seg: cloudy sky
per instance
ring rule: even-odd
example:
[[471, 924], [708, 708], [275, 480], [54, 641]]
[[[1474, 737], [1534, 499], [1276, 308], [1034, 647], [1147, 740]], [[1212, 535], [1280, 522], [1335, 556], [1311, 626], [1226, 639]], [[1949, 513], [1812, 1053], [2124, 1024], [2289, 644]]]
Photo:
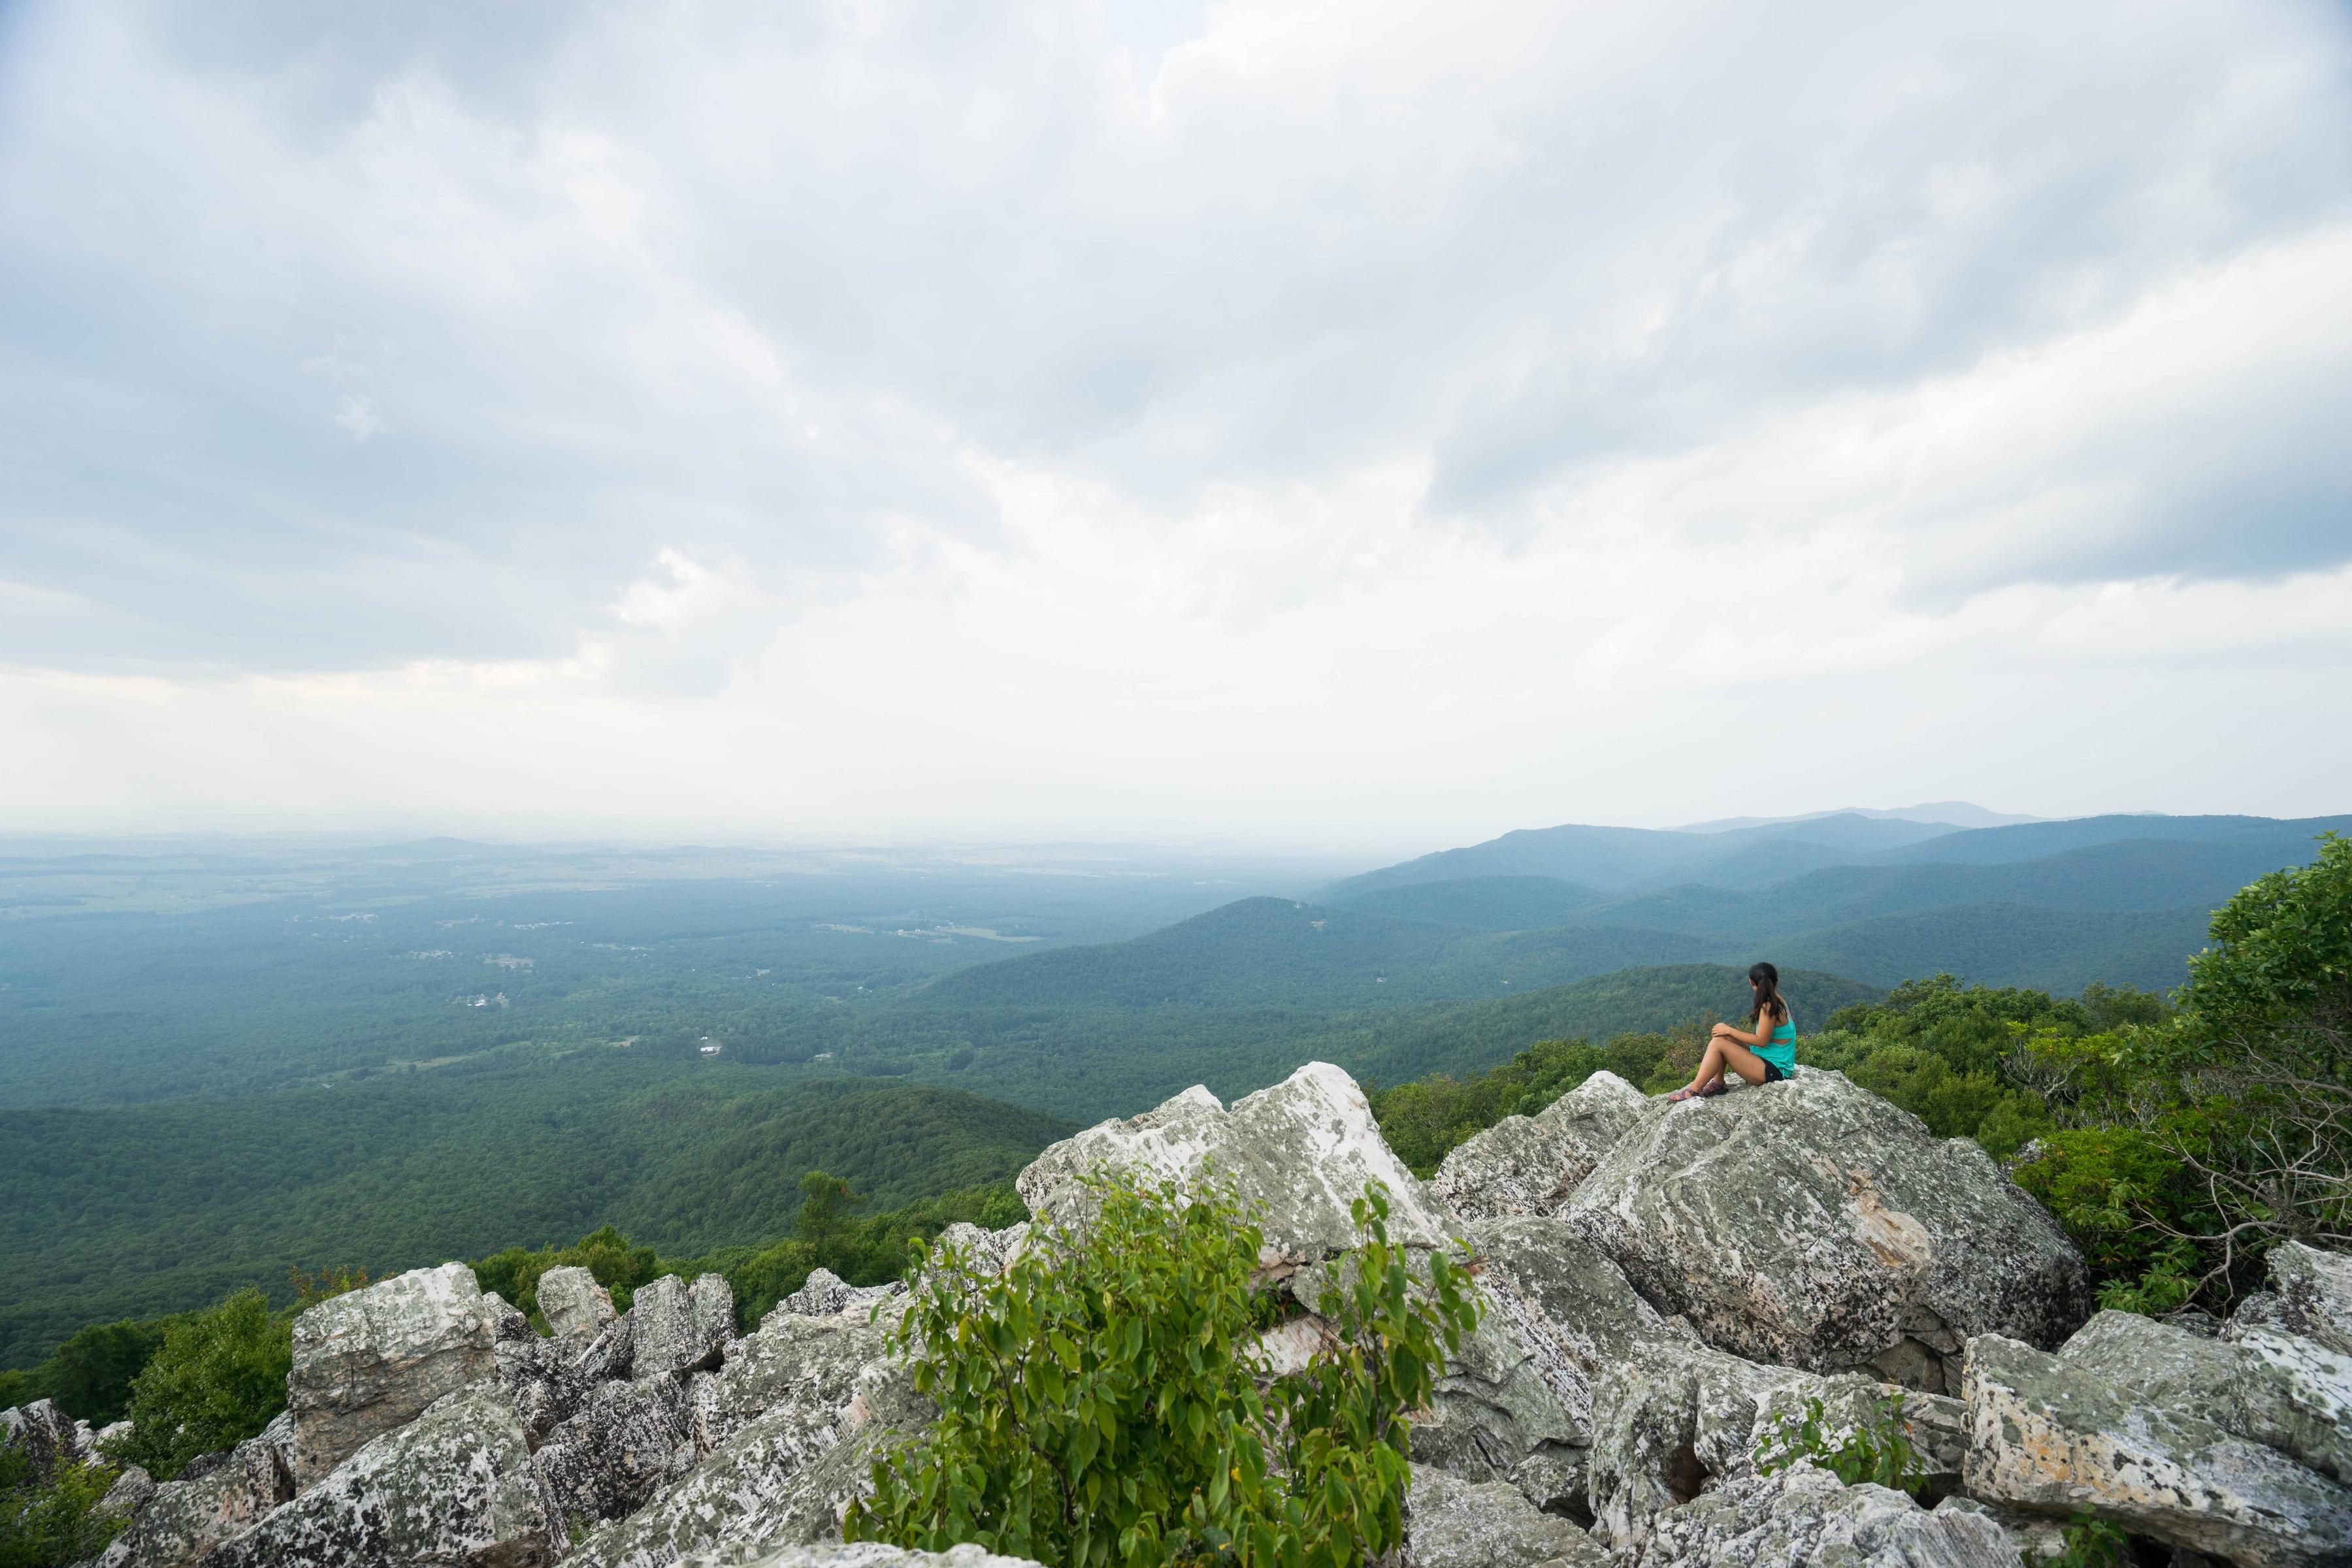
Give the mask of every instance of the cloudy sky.
[[1951, 797], [2047, 816], [2126, 808], [2305, 815], [2352, 808], [2352, 9], [2330, 3], [1845, 4], [1087, 0], [503, 5], [0, 2], [0, 825], [14, 828], [407, 826], [471, 832], [684, 831], [799, 840], [1118, 837], [1405, 852], [1563, 820], [1641, 823]]

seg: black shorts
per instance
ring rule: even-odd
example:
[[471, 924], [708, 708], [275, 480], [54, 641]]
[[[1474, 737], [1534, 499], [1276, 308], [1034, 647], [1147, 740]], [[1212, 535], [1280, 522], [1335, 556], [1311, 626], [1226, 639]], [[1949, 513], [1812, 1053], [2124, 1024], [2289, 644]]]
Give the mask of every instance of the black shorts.
[[1765, 1084], [1786, 1080], [1790, 1075], [1769, 1059], [1759, 1058], [1765, 1070]]

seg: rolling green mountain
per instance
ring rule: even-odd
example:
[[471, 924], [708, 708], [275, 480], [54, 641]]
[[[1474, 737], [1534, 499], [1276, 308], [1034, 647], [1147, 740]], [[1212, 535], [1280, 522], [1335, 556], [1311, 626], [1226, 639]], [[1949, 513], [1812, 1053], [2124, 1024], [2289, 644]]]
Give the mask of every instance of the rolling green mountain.
[[2186, 957], [2203, 947], [2210, 911], [2207, 908], [2154, 912], [2077, 912], [1992, 903], [1892, 914], [1811, 931], [1774, 944], [1773, 951], [1788, 963], [1826, 968], [1884, 986], [1933, 973], [1950, 973], [2000, 986], [2021, 986], [2072, 996], [2095, 981], [2166, 992], [2187, 980]]
[[1889, 851], [1881, 858], [1889, 864], [1932, 860], [1980, 864], [2036, 859], [2063, 851], [2122, 840], [2157, 839], [2266, 845], [2282, 857], [2277, 864], [2309, 861], [2315, 855], [2309, 841], [2324, 831], [2352, 832], [2352, 815], [2288, 820], [2239, 816], [2172, 816], [2137, 814], [2106, 816], [1979, 829]]
[[26, 1363], [79, 1324], [198, 1306], [254, 1279], [283, 1282], [287, 1268], [352, 1263], [382, 1273], [520, 1245], [567, 1240], [606, 1222], [675, 1256], [788, 1233], [804, 1171], [821, 1167], [844, 1176], [879, 1207], [1010, 1176], [1072, 1123], [955, 1089], [910, 1083], [815, 1080], [782, 1088], [758, 1070], [644, 1058], [606, 1047], [564, 1053], [520, 1047], [473, 1063], [337, 1088], [94, 1110], [0, 1111], [0, 1365]]
[[1546, 876], [1510, 876], [1406, 884], [1378, 889], [1348, 900], [1344, 907], [1355, 911], [1435, 924], [1493, 931], [1524, 931], [1561, 925], [1611, 899], [1595, 889]]

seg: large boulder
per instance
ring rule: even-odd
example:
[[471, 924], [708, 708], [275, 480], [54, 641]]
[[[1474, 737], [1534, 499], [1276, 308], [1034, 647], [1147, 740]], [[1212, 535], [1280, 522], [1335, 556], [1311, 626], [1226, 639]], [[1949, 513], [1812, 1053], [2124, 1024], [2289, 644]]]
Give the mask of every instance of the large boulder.
[[1661, 1514], [1644, 1537], [1612, 1554], [1612, 1568], [1750, 1568], [1754, 1565], [1818, 1564], [1836, 1568], [2017, 1568], [2019, 1556], [2000, 1526], [1979, 1510], [1925, 1510], [1902, 1493], [1874, 1485], [1842, 1486], [1834, 1476], [1810, 1464], [1768, 1477], [1748, 1475]]
[[2208, 1421], [2231, 1434], [2273, 1448], [2338, 1480], [2352, 1480], [2352, 1359], [2302, 1337], [2252, 1331], [2231, 1342], [2208, 1337], [2135, 1314], [2108, 1310], [2098, 1314], [2058, 1352], [2063, 1363], [2107, 1384], [2137, 1403]]
[[[1041, 1226], [1083, 1223], [1091, 1215], [1091, 1199], [1078, 1178], [1097, 1168], [1150, 1180], [1195, 1178], [1207, 1167], [1230, 1182], [1260, 1219], [1268, 1272], [1278, 1275], [1350, 1249], [1358, 1239], [1349, 1207], [1372, 1180], [1385, 1184], [1391, 1195], [1390, 1237], [1397, 1245], [1425, 1248], [1450, 1245], [1458, 1227], [1385, 1143], [1360, 1089], [1344, 1070], [1319, 1061], [1301, 1067], [1282, 1083], [1246, 1097], [1227, 1110], [1205, 1088], [1195, 1086], [1139, 1118], [1102, 1122], [1047, 1149], [1020, 1174], [1016, 1185]], [[1298, 1288], [1311, 1299], [1315, 1287], [1303, 1279]]]
[[494, 1384], [485, 1383], [444, 1396], [406, 1426], [373, 1439], [299, 1496], [201, 1559], [202, 1568], [285, 1568], [289, 1564], [334, 1564], [338, 1568], [402, 1568], [417, 1563], [462, 1564], [469, 1568], [533, 1568], [554, 1562], [563, 1540], [532, 1474], [522, 1426], [512, 1407]]
[[593, 1338], [617, 1317], [608, 1290], [597, 1282], [588, 1268], [577, 1266], [562, 1266], [551, 1268], [540, 1277], [536, 1289], [539, 1310], [557, 1336]]
[[1591, 1536], [1570, 1521], [1540, 1511], [1515, 1488], [1504, 1482], [1474, 1483], [1416, 1463], [1412, 1469], [1405, 1510], [1406, 1557], [1414, 1568], [1533, 1568], [1539, 1563], [1562, 1563], [1569, 1568], [1600, 1568], [1607, 1554]]
[[2252, 1568], [2312, 1568], [2352, 1560], [2352, 1490], [2198, 1415], [2141, 1403], [2081, 1366], [1998, 1335], [1984, 1335], [1969, 1342], [1966, 1367], [1968, 1439], [1965, 1476], [1969, 1494], [1979, 1500], [2059, 1516], [2090, 1509], [2130, 1532]]
[[1428, 1185], [1429, 1194], [1466, 1222], [1511, 1215], [1559, 1214], [1575, 1189], [1641, 1116], [1648, 1102], [1641, 1091], [1616, 1075], [1603, 1069], [1536, 1115], [1507, 1117], [1451, 1151]]
[[185, 1568], [213, 1548], [243, 1533], [295, 1495], [288, 1463], [289, 1432], [282, 1415], [262, 1434], [237, 1446], [222, 1463], [206, 1468], [193, 1476], [156, 1485], [144, 1500], [131, 1508], [131, 1522], [99, 1559], [100, 1568]]
[[415, 1270], [320, 1303], [295, 1320], [288, 1408], [293, 1425], [292, 1469], [298, 1489], [314, 1484], [370, 1440], [412, 1421], [431, 1405], [459, 1387], [498, 1373], [495, 1347], [514, 1310], [493, 1294], [487, 1297], [466, 1264], [449, 1263], [436, 1268]]
[[2352, 1255], [2321, 1250], [2290, 1240], [2275, 1247], [2266, 1255], [2270, 1289], [2244, 1301], [2223, 1333], [2231, 1339], [2247, 1331], [2267, 1331], [2289, 1333], [2310, 1339], [2340, 1354], [2352, 1355]]
[[901, 1366], [869, 1352], [881, 1343], [880, 1331], [855, 1320], [772, 1317], [761, 1330], [740, 1342], [725, 1373], [693, 1379], [695, 1410], [710, 1435], [724, 1434], [701, 1463], [626, 1519], [603, 1527], [580, 1542], [573, 1558], [585, 1568], [663, 1568], [692, 1553], [729, 1545], [746, 1547], [836, 1541], [846, 1503], [870, 1487], [870, 1467], [876, 1445], [931, 1420], [933, 1409]]
[[1916, 1119], [1837, 1073], [1802, 1070], [1792, 1079], [1713, 1100], [1653, 1103], [1575, 1191], [1566, 1214], [1661, 1311], [1686, 1316], [1707, 1342], [1744, 1357], [1823, 1372], [1871, 1369], [1888, 1380], [1941, 1394], [1958, 1389], [1961, 1345], [1969, 1335], [1997, 1331], [2053, 1347], [2089, 1314], [2088, 1276], [2082, 1257], [2050, 1215], [1969, 1140], [1936, 1140]]
[[607, 1383], [595, 1389], [580, 1409], [559, 1424], [530, 1457], [530, 1468], [565, 1536], [635, 1512], [662, 1487], [688, 1473], [701, 1454], [683, 1384], [675, 1377]]
[[663, 1277], [636, 1290], [628, 1316], [632, 1323], [631, 1377], [642, 1379], [716, 1368], [735, 1335], [732, 1289], [721, 1274], [698, 1276], [690, 1285], [675, 1275]]

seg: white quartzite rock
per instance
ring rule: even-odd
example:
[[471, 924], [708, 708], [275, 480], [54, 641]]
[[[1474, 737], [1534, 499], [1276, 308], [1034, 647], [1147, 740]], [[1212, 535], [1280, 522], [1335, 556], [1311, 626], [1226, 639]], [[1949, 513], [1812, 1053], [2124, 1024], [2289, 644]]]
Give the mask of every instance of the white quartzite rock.
[[659, 1488], [686, 1475], [700, 1456], [684, 1385], [674, 1376], [609, 1383], [596, 1388], [580, 1409], [559, 1424], [530, 1457], [530, 1468], [564, 1534], [627, 1515], [645, 1504]]
[[1350, 1249], [1358, 1241], [1349, 1208], [1371, 1179], [1384, 1183], [1391, 1195], [1390, 1237], [1393, 1243], [1420, 1248], [1450, 1245], [1455, 1226], [1382, 1141], [1362, 1092], [1346, 1072], [1327, 1063], [1308, 1063], [1280, 1084], [1244, 1098], [1228, 1110], [1199, 1085], [1129, 1121], [1108, 1121], [1048, 1148], [1019, 1176], [1016, 1186], [1041, 1226], [1084, 1220], [1089, 1205], [1076, 1178], [1097, 1166], [1145, 1177], [1191, 1179], [1209, 1166], [1234, 1183], [1244, 1201], [1258, 1210], [1271, 1268], [1314, 1262]]
[[1563, 1561], [1572, 1568], [1600, 1568], [1607, 1553], [1581, 1530], [1566, 1520], [1541, 1512], [1514, 1488], [1503, 1482], [1473, 1483], [1417, 1463], [1412, 1467], [1406, 1501], [1405, 1550], [1412, 1568], [1533, 1568], [1539, 1563]]
[[48, 1399], [45, 1398], [0, 1412], [0, 1452], [19, 1451], [27, 1458], [30, 1476], [37, 1480], [46, 1480], [60, 1464], [70, 1464], [86, 1458], [75, 1423]]
[[731, 1289], [721, 1274], [704, 1274], [689, 1285], [673, 1274], [657, 1279], [636, 1290], [629, 1314], [632, 1325], [631, 1377], [641, 1379], [717, 1367], [734, 1334], [734, 1309]]
[[540, 1278], [536, 1291], [540, 1311], [558, 1337], [594, 1336], [617, 1316], [607, 1289], [596, 1282], [589, 1269], [577, 1266], [562, 1266], [549, 1269]]
[[2135, 1403], [2207, 1421], [2235, 1436], [2265, 1445], [2339, 1480], [2352, 1479], [2352, 1356], [2341, 1355], [2311, 1340], [2256, 1331], [2231, 1341], [2210, 1339], [2135, 1314], [2103, 1310], [2058, 1352], [2065, 1363], [2105, 1382]]
[[2062, 1359], [1993, 1334], [1969, 1342], [1965, 1396], [1969, 1437], [1964, 1479], [1971, 1497], [2063, 1516], [2086, 1508], [2136, 1533], [2252, 1568], [2307, 1568], [2352, 1561], [2352, 1491], [2210, 1421], [2136, 1402], [2100, 1377]]
[[1822, 1372], [1873, 1368], [1891, 1380], [1940, 1394], [1954, 1391], [1963, 1340], [1993, 1331], [2054, 1346], [2089, 1314], [2085, 1264], [2053, 1218], [1969, 1140], [1935, 1140], [1916, 1119], [1837, 1073], [1802, 1070], [1794, 1079], [1718, 1099], [1651, 1105], [1575, 1191], [1567, 1214], [1661, 1311], [1686, 1315], [1707, 1342], [1742, 1356]]
[[2252, 1320], [2242, 1326], [2235, 1319], [2224, 1336], [2233, 1337], [2243, 1329], [2269, 1329], [2306, 1337], [2341, 1354], [2352, 1355], [2352, 1255], [2326, 1252], [2290, 1240], [2274, 1247], [2266, 1256], [2271, 1290], [2242, 1307], [2238, 1317]]
[[405, 1426], [373, 1439], [302, 1495], [275, 1510], [252, 1529], [203, 1556], [202, 1568], [286, 1568], [292, 1564], [332, 1564], [336, 1568], [404, 1568], [413, 1564], [465, 1564], [471, 1568], [533, 1568], [554, 1561], [562, 1543], [533, 1477], [520, 1422], [497, 1386], [485, 1383], [446, 1396]]
[[1600, 1071], [1535, 1116], [1509, 1116], [1450, 1152], [1427, 1190], [1465, 1221], [1519, 1215], [1557, 1215], [1575, 1188], [1641, 1115], [1648, 1101], [1642, 1092], [1613, 1073]]
[[409, 1422], [443, 1395], [498, 1371], [494, 1348], [511, 1307], [482, 1292], [469, 1267], [452, 1262], [437, 1268], [415, 1270], [320, 1303], [295, 1320], [288, 1409], [293, 1426], [292, 1471], [298, 1489], [312, 1485], [369, 1440]]

